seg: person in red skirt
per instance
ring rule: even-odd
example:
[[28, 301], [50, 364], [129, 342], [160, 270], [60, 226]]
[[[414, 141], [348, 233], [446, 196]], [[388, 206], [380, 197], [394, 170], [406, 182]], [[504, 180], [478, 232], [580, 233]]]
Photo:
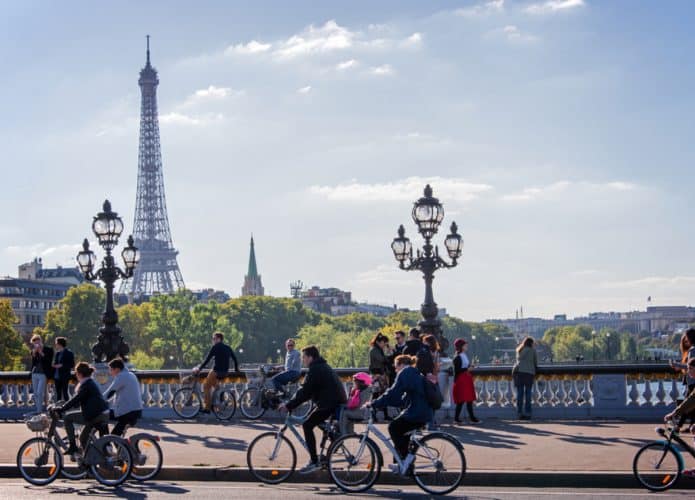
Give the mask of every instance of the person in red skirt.
[[463, 405], [465, 403], [469, 417], [470, 423], [476, 424], [482, 422], [474, 414], [473, 407], [473, 403], [477, 398], [472, 375], [469, 370], [471, 366], [469, 359], [466, 353], [468, 346], [467, 342], [464, 338], [459, 338], [454, 341], [454, 346], [456, 353], [453, 364], [454, 368], [453, 401], [456, 405], [455, 410], [455, 423], [462, 423], [460, 416]]

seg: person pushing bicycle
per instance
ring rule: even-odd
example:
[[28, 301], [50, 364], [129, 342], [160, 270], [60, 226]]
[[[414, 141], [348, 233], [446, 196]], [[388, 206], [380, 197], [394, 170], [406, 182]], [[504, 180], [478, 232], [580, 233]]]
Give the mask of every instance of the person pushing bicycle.
[[234, 363], [235, 372], [239, 374], [238, 362], [234, 352], [230, 346], [224, 343], [224, 336], [222, 332], [217, 331], [212, 334], [213, 345], [209, 351], [204, 361], [198, 366], [193, 368], [193, 373], [196, 374], [209, 363], [212, 358], [214, 358], [213, 368], [208, 374], [203, 384], [204, 400], [204, 407], [200, 413], [210, 413], [212, 394], [214, 390], [228, 375], [230, 364], [229, 359], [231, 358]]
[[[664, 421], [672, 421], [679, 427], [685, 419], [695, 411], [695, 390], [693, 390], [677, 408], [664, 417]], [[691, 359], [688, 365], [688, 377], [695, 379], [695, 359]], [[687, 477], [695, 478], [695, 468], [691, 469], [683, 470], [683, 475]], [[691, 433], [695, 432], [695, 423], [690, 428]]]

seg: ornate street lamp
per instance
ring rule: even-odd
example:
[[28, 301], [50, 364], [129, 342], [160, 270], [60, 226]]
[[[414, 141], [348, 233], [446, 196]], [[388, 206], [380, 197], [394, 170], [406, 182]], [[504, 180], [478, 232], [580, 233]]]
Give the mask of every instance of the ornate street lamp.
[[112, 212], [110, 203], [107, 199], [103, 205], [103, 211], [96, 215], [92, 224], [92, 229], [99, 243], [106, 252], [100, 268], [94, 271], [97, 259], [94, 253], [90, 250], [88, 240], [84, 238], [83, 249], [77, 256], [77, 263], [86, 280], [91, 281], [99, 280], [104, 283], [106, 291], [106, 306], [102, 316], [103, 325], [100, 329], [97, 343], [92, 348], [95, 362], [109, 361], [117, 357], [127, 359], [129, 348], [120, 334], [122, 330], [118, 326], [118, 317], [114, 307], [113, 298], [113, 291], [115, 280], [131, 278], [140, 258], [140, 251], [135, 247], [132, 235], [128, 239], [128, 246], [124, 248], [121, 254], [124, 264], [125, 270], [121, 270], [115, 263], [112, 251], [116, 246], [123, 229], [123, 222], [116, 212]]
[[432, 237], [437, 233], [444, 216], [443, 206], [438, 199], [434, 198], [431, 186], [427, 184], [424, 190], [424, 196], [415, 202], [412, 211], [412, 217], [420, 233], [425, 240], [422, 250], [417, 249], [416, 258], [413, 257], [412, 244], [405, 234], [404, 226], [400, 225], [398, 229], [398, 236], [393, 240], [391, 247], [400, 268], [407, 271], [418, 270], [422, 272], [425, 283], [425, 298], [421, 308], [421, 312], [423, 319], [419, 324], [423, 332], [433, 334], [438, 340], [443, 350], [448, 349], [448, 341], [442, 336], [441, 323], [438, 317], [438, 309], [433, 297], [432, 284], [435, 271], [440, 268], [454, 268], [462, 254], [463, 241], [455, 221], [451, 225], [451, 232], [445, 239], [445, 246], [452, 263], [447, 262], [439, 256], [439, 249], [431, 243]]

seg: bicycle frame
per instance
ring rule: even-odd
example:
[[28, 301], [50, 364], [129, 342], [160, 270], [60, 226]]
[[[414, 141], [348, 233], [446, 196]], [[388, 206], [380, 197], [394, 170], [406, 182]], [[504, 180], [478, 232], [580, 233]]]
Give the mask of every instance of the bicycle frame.
[[[288, 429], [294, 436], [302, 447], [308, 452], [308, 447], [303, 437], [296, 428], [297, 425], [303, 423], [303, 419], [295, 417], [288, 413], [288, 414], [283, 425], [277, 432], [277, 436], [284, 435]], [[281, 442], [281, 440], [277, 438], [276, 443], [270, 458], [272, 461], [276, 458]]]
[[[679, 467], [681, 471], [685, 468], [685, 463], [681, 451], [678, 447], [673, 446], [673, 441], [689, 452], [692, 457], [695, 458], [695, 449], [689, 445], [686, 441], [682, 439], [676, 426], [673, 427], [665, 428], [660, 427], [656, 429], [657, 433], [667, 439], [661, 442], [665, 445], [665, 449], [670, 446], [676, 453], [679, 461]], [[661, 466], [661, 461], [657, 465]], [[662, 461], [666, 454], [665, 452]]]

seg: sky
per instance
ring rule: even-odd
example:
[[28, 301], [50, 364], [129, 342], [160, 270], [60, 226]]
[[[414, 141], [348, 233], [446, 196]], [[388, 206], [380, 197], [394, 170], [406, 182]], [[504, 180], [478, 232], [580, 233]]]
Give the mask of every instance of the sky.
[[28, 1], [2, 2], [0, 18], [0, 160], [3, 184], [0, 202], [0, 275], [16, 275], [19, 264], [41, 256], [45, 266], [70, 265], [105, 197], [132, 229], [137, 169], [139, 106], [138, 74], [145, 61], [145, 34], [151, 34], [152, 62], [159, 74], [158, 96], [164, 176], [171, 232], [188, 288], [215, 287], [238, 297], [248, 264], [249, 238], [254, 235], [258, 265], [267, 294], [287, 297], [291, 281], [350, 290], [356, 300], [418, 309], [425, 291], [420, 273], [399, 271], [389, 246], [401, 223], [415, 246], [422, 243], [409, 213], [428, 182], [444, 206], [445, 218], [435, 242], [442, 246], [452, 220], [457, 223], [466, 243], [458, 267], [436, 272], [434, 298], [452, 314], [468, 320], [512, 317], [521, 305], [527, 318], [643, 309], [650, 305], [692, 305], [695, 288], [691, 243], [695, 102], [693, 3], [686, 1], [652, 2], [577, 0], [242, 2], [125, 1], [116, 3]]

